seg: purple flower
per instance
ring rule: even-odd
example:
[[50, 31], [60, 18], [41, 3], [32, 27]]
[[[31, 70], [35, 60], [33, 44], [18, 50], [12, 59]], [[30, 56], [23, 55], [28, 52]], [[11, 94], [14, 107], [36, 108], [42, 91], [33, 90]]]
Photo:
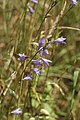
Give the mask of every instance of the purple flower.
[[48, 52], [46, 48], [44, 49], [45, 48], [42, 49], [43, 46], [45, 41], [44, 37], [42, 38], [41, 39], [39, 43], [38, 49], [41, 49], [41, 51], [37, 53], [41, 54], [39, 53], [42, 53], [45, 57], [48, 53]]
[[19, 53], [18, 56], [19, 56], [18, 58], [19, 62], [20, 60], [23, 64], [26, 59], [27, 58], [25, 54], [23, 53], [24, 54]]
[[67, 39], [62, 37], [59, 38], [51, 43], [57, 44], [58, 43], [62, 44], [66, 44], [65, 40]]
[[39, 43], [39, 49], [42, 47], [45, 41], [45, 40], [46, 39], [42, 38]]
[[35, 4], [37, 4], [39, 2], [36, 0], [30, 0]]
[[77, 1], [75, 0], [71, 0], [72, 5], [75, 5], [73, 6], [77, 5]]
[[30, 74], [26, 76], [25, 75], [24, 80], [32, 80], [32, 78]]
[[34, 9], [31, 7], [29, 7], [29, 11], [30, 13], [34, 13]]
[[42, 57], [42, 62], [47, 66], [49, 66], [49, 61], [51, 63], [53, 61], [43, 58]]
[[18, 109], [12, 111], [11, 114], [17, 115], [21, 115], [22, 113], [21, 109], [20, 108], [16, 108]]
[[40, 68], [32, 68], [32, 69], [37, 75], [40, 74], [41, 74]]
[[31, 62], [35, 65], [41, 66], [41, 60], [39, 59], [35, 60], [34, 60]]
[[46, 49], [44, 49], [42, 53], [45, 57], [47, 54], [49, 54], [48, 50]]

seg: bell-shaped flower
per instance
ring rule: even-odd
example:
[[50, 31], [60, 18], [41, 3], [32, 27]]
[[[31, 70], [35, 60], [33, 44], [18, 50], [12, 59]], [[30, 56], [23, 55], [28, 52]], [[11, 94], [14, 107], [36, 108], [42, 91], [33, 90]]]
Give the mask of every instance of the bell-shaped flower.
[[71, 2], [73, 6], [77, 5], [77, 0], [71, 0]]
[[50, 63], [53, 61], [43, 58], [42, 58], [42, 62], [47, 66], [49, 66], [49, 62]]
[[42, 53], [45, 57], [48, 53], [49, 54], [48, 50], [46, 49], [45, 48], [42, 52]]
[[28, 74], [28, 75], [24, 77], [24, 80], [33, 80], [30, 74]]
[[34, 13], [34, 9], [31, 7], [29, 7], [29, 12], [33, 14]]
[[46, 39], [42, 38], [39, 43], [39, 50], [42, 46], [43, 47], [45, 40]]
[[41, 59], [35, 59], [37, 60], [33, 60], [32, 63], [32, 64], [40, 66], [43, 65], [41, 63]]
[[66, 44], [65, 40], [67, 39], [65, 38], [61, 37], [51, 43], [55, 44], [59, 43], [62, 44]]
[[32, 69], [37, 75], [40, 74], [41, 74], [40, 68], [32, 68]]
[[47, 49], [45, 48], [47, 47], [43, 47], [45, 42], [44, 36], [43, 39], [42, 37], [39, 43], [38, 47], [39, 51], [41, 48], [41, 51], [37, 53], [40, 53], [38, 54], [42, 53], [42, 55], [47, 56], [45, 55], [49, 54]]
[[26, 59], [28, 57], [23, 53], [24, 54], [19, 53], [18, 56], [18, 60], [22, 62], [23, 64]]

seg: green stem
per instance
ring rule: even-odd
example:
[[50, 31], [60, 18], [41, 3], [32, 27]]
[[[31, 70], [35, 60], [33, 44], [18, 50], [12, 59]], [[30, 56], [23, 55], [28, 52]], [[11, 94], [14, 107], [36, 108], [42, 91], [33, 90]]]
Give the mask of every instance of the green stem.
[[46, 13], [43, 17], [39, 28], [38, 31], [37, 35], [38, 33], [38, 38], [37, 38], [39, 42], [41, 30], [44, 22], [47, 17], [47, 16], [49, 13], [57, 3], [55, 1], [54, 4], [52, 4]]

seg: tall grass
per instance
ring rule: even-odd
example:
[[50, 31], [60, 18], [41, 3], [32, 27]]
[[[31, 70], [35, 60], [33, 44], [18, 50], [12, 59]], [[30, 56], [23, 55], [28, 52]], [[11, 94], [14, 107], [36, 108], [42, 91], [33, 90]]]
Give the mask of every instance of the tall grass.
[[75, 5], [72, 4], [71, 0], [17, 0], [11, 1], [7, 0], [1, 0], [0, 3], [0, 53], [1, 51], [0, 58], [0, 115], [0, 120], [80, 120], [79, 110], [80, 102], [79, 104], [80, 98], [80, 87], [79, 83], [80, 76], [79, 78], [80, 72], [80, 42], [79, 38], [80, 32], [79, 26], [80, 16], [79, 14], [80, 10], [80, 1]]

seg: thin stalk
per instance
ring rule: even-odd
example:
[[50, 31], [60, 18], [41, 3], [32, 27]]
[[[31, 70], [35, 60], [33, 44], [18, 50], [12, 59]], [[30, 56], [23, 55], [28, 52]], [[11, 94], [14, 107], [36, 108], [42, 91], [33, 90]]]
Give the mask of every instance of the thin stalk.
[[[23, 80], [24, 74], [22, 74], [21, 78], [20, 89], [18, 101], [18, 108], [19, 106], [22, 95], [23, 85]], [[26, 62], [25, 60], [24, 66], [25, 68]], [[23, 67], [23, 69], [24, 69], [24, 68]]]
[[[77, 81], [78, 81], [79, 73], [80, 73], [80, 71], [78, 71], [78, 70], [74, 71], [74, 75], [73, 75], [73, 91], [72, 91], [72, 95], [70, 100], [70, 103], [69, 103], [69, 109], [68, 109], [68, 113], [67, 112], [68, 120], [71, 120], [72, 109], [73, 110], [74, 104], [75, 103], [75, 92], [76, 92]], [[67, 117], [66, 117], [67, 118]], [[67, 119], [66, 120], [67, 120]]]
[[66, 29], [70, 30], [79, 31], [80, 33], [80, 29], [75, 27], [63, 26], [58, 26], [60, 27], [56, 27], [61, 30], [62, 29]]
[[5, 34], [7, 37], [7, 29], [6, 16], [6, 0], [3, 0], [3, 19], [4, 17], [3, 25]]
[[38, 34], [37, 40], [38, 39], [39, 42], [41, 30], [44, 22], [47, 17], [47, 16], [49, 13], [53, 8], [53, 6], [54, 8], [57, 3], [54, 2], [54, 4], [52, 4], [46, 13], [43, 17], [39, 28], [38, 31], [37, 35]]
[[[33, 14], [31, 14], [29, 22], [27, 31], [26, 32], [27, 36], [26, 34], [27, 38], [27, 47], [26, 50], [28, 48], [30, 44], [32, 39], [32, 35], [34, 28], [35, 21], [36, 19], [35, 20], [36, 14], [36, 13]], [[33, 9], [35, 6], [34, 4]], [[36, 10], [34, 11], [36, 12]]]
[[[24, 117], [25, 107], [28, 94], [29, 94], [30, 106], [31, 107], [32, 107], [31, 98], [31, 85], [30, 87], [28, 82], [28, 86], [29, 86], [27, 91], [26, 92], [25, 100], [24, 103], [22, 115], [22, 120], [23, 120]], [[23, 70], [20, 76], [23, 76], [24, 72], [25, 72], [26, 68], [31, 62], [34, 58], [44, 47], [42, 47], [42, 48], [38, 50], [35, 54], [25, 66], [23, 69]], [[45, 45], [45, 48], [48, 44], [48, 43]], [[32, 115], [32, 110], [31, 113]]]
[[[30, 88], [29, 87], [29, 82], [27, 80], [27, 84], [28, 88], [25, 92], [25, 96], [24, 105], [22, 111], [22, 113], [21, 120], [24, 120], [24, 114], [26, 107], [26, 102], [28, 98]], [[30, 103], [32, 102], [28, 101], [31, 102], [28, 104], [32, 105]]]
[[[27, 9], [27, 5], [29, 1], [30, 0], [26, 0], [26, 1], [23, 12], [22, 12], [21, 16], [17, 19], [16, 23], [18, 24], [16, 25], [20, 26], [21, 23], [22, 25], [22, 21], [24, 23], [23, 26], [23, 30], [24, 32], [25, 25], [25, 20]], [[20, 27], [18, 27], [17, 31], [15, 32], [19, 34], [16, 35], [18, 35], [14, 46], [15, 46], [15, 52], [17, 50], [18, 42], [20, 38], [21, 29], [18, 28]], [[12, 28], [14, 29], [13, 33], [15, 30], [16, 27]], [[24, 33], [23, 31], [23, 37], [24, 35], [25, 31]]]
[[61, 11], [58, 16], [57, 16], [52, 28], [51, 30], [50, 28], [49, 35], [51, 35], [52, 34], [57, 27], [57, 26], [64, 14], [67, 4], [66, 0], [65, 1], [63, 7]]
[[[46, 74], [45, 81], [49, 80], [48, 79], [48, 77], [49, 69], [51, 67], [48, 67]], [[46, 81], [44, 87], [45, 89], [46, 87]], [[44, 95], [44, 90], [42, 94]]]

